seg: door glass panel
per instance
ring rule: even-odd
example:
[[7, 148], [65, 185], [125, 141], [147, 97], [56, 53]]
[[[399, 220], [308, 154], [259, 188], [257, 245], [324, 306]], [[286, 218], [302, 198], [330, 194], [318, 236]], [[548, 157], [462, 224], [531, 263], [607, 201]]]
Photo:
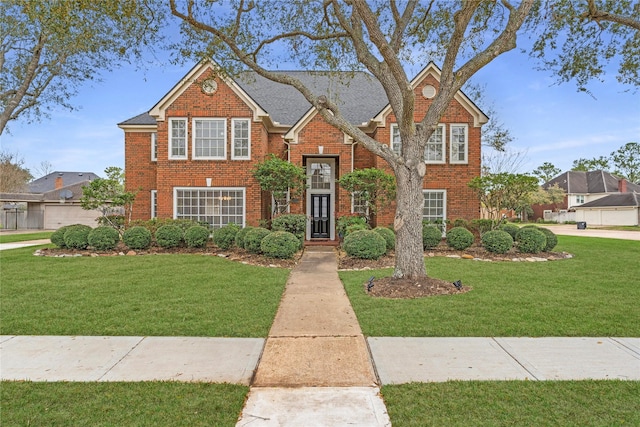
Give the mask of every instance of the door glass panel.
[[331, 183], [331, 165], [327, 163], [315, 163], [315, 162], [311, 164], [311, 189], [330, 189]]

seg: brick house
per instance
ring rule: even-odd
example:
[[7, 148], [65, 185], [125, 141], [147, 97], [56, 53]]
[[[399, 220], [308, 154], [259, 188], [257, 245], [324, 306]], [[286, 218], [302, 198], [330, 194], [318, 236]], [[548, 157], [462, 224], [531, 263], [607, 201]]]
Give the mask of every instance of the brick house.
[[[261, 190], [250, 171], [271, 153], [303, 167], [308, 174], [308, 188], [301, 200], [291, 200], [290, 213], [304, 213], [309, 219], [307, 239], [336, 239], [335, 222], [338, 216], [362, 210], [357, 200], [336, 184], [336, 179], [357, 168], [375, 167], [391, 171], [386, 162], [326, 122], [295, 89], [265, 79], [254, 73], [247, 73], [234, 79], [216, 76], [214, 63], [204, 62], [197, 65], [148, 111], [119, 124], [125, 134], [125, 169], [127, 190], [139, 190], [133, 212], [133, 219], [160, 217], [202, 220], [217, 228], [230, 222], [254, 226], [271, 216], [271, 196]], [[481, 127], [489, 119], [464, 93], [458, 92], [444, 115], [425, 152], [427, 171], [424, 181], [424, 218], [430, 220], [480, 217], [480, 203], [467, 186], [467, 182], [481, 173]], [[366, 73], [329, 74], [318, 72], [294, 71], [284, 73], [295, 76], [318, 93], [323, 90], [338, 104], [345, 118], [379, 141], [400, 150], [395, 117], [379, 82]], [[438, 88], [440, 70], [431, 62], [412, 81], [416, 96], [415, 121], [422, 120]], [[395, 206], [390, 206], [377, 214], [376, 225], [393, 225]]]

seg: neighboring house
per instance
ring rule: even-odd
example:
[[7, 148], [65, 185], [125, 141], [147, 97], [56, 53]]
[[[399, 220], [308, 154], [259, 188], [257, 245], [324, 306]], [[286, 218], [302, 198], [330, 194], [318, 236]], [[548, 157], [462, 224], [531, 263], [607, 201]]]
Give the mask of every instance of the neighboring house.
[[[257, 226], [261, 220], [270, 218], [272, 202], [268, 193], [262, 191], [250, 171], [272, 153], [304, 168], [308, 177], [308, 187], [303, 198], [291, 200], [290, 213], [304, 213], [309, 219], [306, 239], [336, 239], [335, 224], [337, 217], [364, 209], [352, 196], [337, 185], [336, 180], [353, 169], [375, 167], [391, 171], [384, 161], [326, 122], [295, 89], [265, 79], [254, 73], [246, 73], [235, 80], [217, 75], [213, 63], [203, 62], [195, 67], [147, 112], [120, 123], [125, 135], [125, 166], [127, 191], [138, 190], [132, 214], [134, 219], [147, 219], [153, 217], [193, 219], [219, 227], [229, 223]], [[480, 203], [466, 183], [481, 173], [481, 127], [489, 119], [464, 93], [458, 92], [444, 115], [425, 152], [427, 171], [424, 181], [424, 218], [430, 220], [480, 217]], [[346, 119], [377, 140], [399, 151], [400, 145], [395, 118], [381, 85], [367, 73], [333, 73], [293, 71], [281, 73], [296, 77], [317, 91], [323, 91], [338, 104]], [[415, 120], [422, 120], [438, 89], [440, 70], [431, 62], [412, 82], [416, 97]], [[373, 220], [378, 225], [392, 225], [395, 206], [389, 206]]]
[[585, 222], [589, 225], [613, 225], [636, 226], [640, 225], [640, 193], [636, 192], [628, 193], [612, 194], [576, 207], [575, 208], [576, 220]]
[[573, 221], [584, 221], [578, 218], [576, 208], [609, 196], [627, 193], [640, 192], [640, 185], [629, 182], [625, 179], [604, 171], [569, 171], [559, 175], [543, 185], [544, 189], [556, 184], [567, 193], [563, 202], [556, 205], [533, 205], [534, 219], [542, 218], [546, 220]]
[[51, 229], [56, 229], [66, 225], [77, 224], [85, 224], [93, 227], [97, 226], [96, 219], [101, 215], [99, 211], [82, 209], [79, 202], [82, 195], [82, 187], [99, 176], [90, 172], [62, 172], [56, 171], [29, 183], [27, 192], [21, 193], [0, 193], [0, 202], [3, 206], [2, 219], [2, 228]]

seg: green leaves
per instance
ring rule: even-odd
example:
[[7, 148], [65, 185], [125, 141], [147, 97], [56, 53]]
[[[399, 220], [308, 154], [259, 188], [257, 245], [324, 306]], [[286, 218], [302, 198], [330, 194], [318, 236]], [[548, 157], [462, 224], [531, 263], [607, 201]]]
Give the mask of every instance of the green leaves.
[[270, 156], [254, 168], [252, 172], [254, 177], [258, 182], [262, 190], [271, 192], [275, 202], [274, 213], [282, 213], [287, 205], [287, 192], [292, 199], [300, 196], [306, 187], [306, 174], [303, 168], [281, 159], [271, 153]]

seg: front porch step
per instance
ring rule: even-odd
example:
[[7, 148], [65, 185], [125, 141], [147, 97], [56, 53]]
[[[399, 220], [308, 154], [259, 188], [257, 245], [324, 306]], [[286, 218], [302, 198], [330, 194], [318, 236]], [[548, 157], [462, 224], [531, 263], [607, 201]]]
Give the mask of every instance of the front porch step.
[[313, 239], [309, 240], [305, 240], [304, 242], [304, 247], [311, 246], [331, 246], [335, 247], [339, 246], [339, 241], [337, 240], [323, 239]]

